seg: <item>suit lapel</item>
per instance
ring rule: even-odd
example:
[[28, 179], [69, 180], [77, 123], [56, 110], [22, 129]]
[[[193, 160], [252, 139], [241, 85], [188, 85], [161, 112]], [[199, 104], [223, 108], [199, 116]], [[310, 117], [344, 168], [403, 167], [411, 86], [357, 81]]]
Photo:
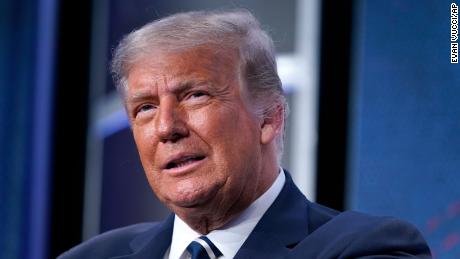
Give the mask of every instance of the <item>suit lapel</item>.
[[131, 241], [130, 246], [132, 250], [131, 254], [120, 256], [114, 257], [111, 259], [130, 259], [153, 258], [163, 258], [166, 251], [171, 243], [173, 226], [174, 222], [174, 214], [171, 214], [161, 223], [145, 233], [137, 237]]
[[298, 189], [293, 182], [288, 172], [286, 172], [286, 181], [280, 194], [261, 219], [255, 228], [236, 255], [235, 258], [276, 258], [284, 256], [304, 238], [308, 235], [309, 231], [308, 226], [308, 216], [309, 202], [305, 197]]

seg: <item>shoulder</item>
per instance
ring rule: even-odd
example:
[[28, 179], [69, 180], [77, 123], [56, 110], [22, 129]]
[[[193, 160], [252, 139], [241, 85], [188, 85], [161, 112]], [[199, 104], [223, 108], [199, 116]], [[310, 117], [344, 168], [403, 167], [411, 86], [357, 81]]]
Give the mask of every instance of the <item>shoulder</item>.
[[421, 236], [416, 227], [405, 221], [391, 217], [379, 217], [353, 211], [347, 211], [337, 215], [321, 228], [319, 230], [326, 231], [330, 229], [335, 229], [336, 232], [341, 239], [350, 239], [350, 241], [357, 242], [364, 238], [364, 239], [368, 236], [373, 236], [373, 240], [380, 239], [388, 240], [388, 237], [406, 237]]
[[310, 234], [296, 246], [292, 252], [293, 258], [365, 258], [369, 256], [368, 258], [400, 258], [416, 256], [419, 258], [430, 258], [430, 252], [425, 240], [415, 226], [407, 222], [391, 217], [377, 217], [362, 213], [352, 211], [348, 211], [340, 213], [318, 204], [312, 203], [310, 216], [313, 218], [309, 220], [312, 226]]
[[159, 223], [142, 223], [116, 229], [100, 234], [76, 246], [59, 256], [58, 259], [85, 258], [107, 258], [116, 255], [129, 254], [131, 251], [130, 243], [137, 237], [157, 227]]
[[430, 258], [430, 251], [426, 242], [417, 228], [411, 224], [405, 221], [391, 217], [376, 217], [361, 213], [349, 211], [341, 214], [331, 221], [331, 224], [341, 228], [341, 232], [336, 241], [339, 246], [343, 247], [342, 256], [352, 258], [378, 255], [383, 256], [408, 257], [415, 256], [419, 258]]

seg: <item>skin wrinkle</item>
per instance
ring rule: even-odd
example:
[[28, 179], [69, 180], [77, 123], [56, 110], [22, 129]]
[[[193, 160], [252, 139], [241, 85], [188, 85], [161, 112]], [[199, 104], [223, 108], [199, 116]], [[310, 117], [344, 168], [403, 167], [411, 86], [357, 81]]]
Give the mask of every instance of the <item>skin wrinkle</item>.
[[[133, 54], [132, 58], [125, 60], [125, 68], [121, 74], [123, 78], [126, 74], [127, 78], [131, 72], [132, 68], [137, 64], [141, 62], [147, 57], [153, 62], [157, 63], [162, 61], [158, 58], [157, 53], [161, 53], [164, 55], [174, 55], [179, 54], [183, 52], [190, 51], [194, 51], [201, 48], [207, 48], [215, 54], [207, 68], [214, 72], [219, 73], [213, 65], [213, 63], [218, 62], [223, 58], [231, 58], [236, 56], [240, 57], [240, 50], [236, 48], [229, 42], [221, 44], [212, 43], [208, 42], [205, 44], [197, 44], [196, 47], [189, 46], [185, 47], [179, 47], [175, 48], [172, 46], [180, 44], [180, 42], [176, 42], [172, 43], [168, 41], [163, 43], [161, 42], [152, 43], [152, 46], [147, 46], [141, 47], [138, 51]], [[126, 97], [126, 91], [128, 87], [128, 84], [121, 86], [121, 92], [123, 97]], [[240, 69], [244, 68], [243, 64], [240, 64]], [[153, 48], [151, 47], [156, 46]]]
[[[177, 54], [156, 54], [154, 63], [147, 57], [133, 66], [128, 77], [126, 104], [139, 154], [150, 185], [160, 200], [195, 230], [204, 234], [222, 226], [237, 215], [264, 192], [265, 192], [277, 176], [278, 170], [274, 140], [281, 125], [272, 125], [263, 122], [252, 112], [248, 93], [241, 80], [237, 53], [217, 56], [212, 49], [203, 47]], [[183, 151], [206, 156], [197, 168], [183, 175], [171, 175], [159, 167], [172, 155]], [[137, 114], [138, 106], [151, 103], [156, 108], [148, 108]], [[196, 90], [209, 94], [190, 98], [189, 93]], [[184, 88], [187, 83], [191, 85]]]

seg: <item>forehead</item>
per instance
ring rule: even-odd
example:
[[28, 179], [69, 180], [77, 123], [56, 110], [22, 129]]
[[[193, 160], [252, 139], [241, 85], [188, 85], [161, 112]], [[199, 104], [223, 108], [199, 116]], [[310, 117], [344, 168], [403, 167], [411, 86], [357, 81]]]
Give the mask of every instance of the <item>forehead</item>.
[[180, 80], [188, 79], [208, 81], [211, 80], [223, 80], [236, 77], [239, 73], [238, 58], [237, 52], [232, 50], [221, 50], [215, 47], [202, 46], [184, 50], [178, 52], [174, 52], [157, 50], [147, 54], [143, 57], [137, 60], [131, 67], [128, 74], [128, 81], [130, 86], [142, 84], [146, 81], [157, 80], [166, 80], [170, 81], [175, 79]]

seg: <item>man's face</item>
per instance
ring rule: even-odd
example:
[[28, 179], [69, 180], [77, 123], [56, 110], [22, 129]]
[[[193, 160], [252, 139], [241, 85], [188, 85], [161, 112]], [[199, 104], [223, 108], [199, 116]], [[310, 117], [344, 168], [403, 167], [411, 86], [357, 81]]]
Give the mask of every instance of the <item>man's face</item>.
[[153, 55], [136, 63], [130, 71], [126, 96], [126, 107], [130, 119], [135, 140], [148, 181], [159, 199], [177, 214], [184, 217], [191, 215], [203, 217], [213, 214], [223, 217], [234, 210], [240, 211], [246, 207], [266, 188], [267, 179], [262, 173], [262, 166], [261, 121], [254, 115], [250, 108], [247, 91], [241, 82], [237, 55], [218, 55], [205, 46], [174, 54], [163, 54]]

